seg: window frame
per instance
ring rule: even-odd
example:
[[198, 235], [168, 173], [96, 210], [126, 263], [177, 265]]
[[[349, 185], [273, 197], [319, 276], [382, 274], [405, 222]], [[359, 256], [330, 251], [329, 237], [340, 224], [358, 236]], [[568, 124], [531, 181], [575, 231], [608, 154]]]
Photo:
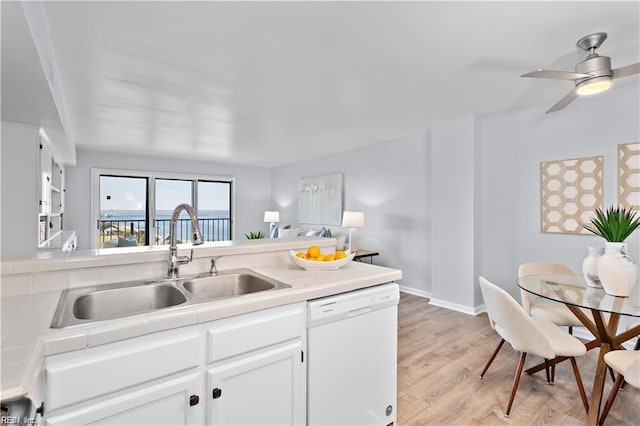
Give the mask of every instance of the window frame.
[[92, 225], [98, 223], [100, 206], [100, 177], [105, 176], [120, 177], [143, 178], [147, 178], [147, 220], [149, 224], [149, 231], [147, 231], [149, 242], [149, 247], [159, 245], [150, 236], [155, 234], [156, 206], [156, 179], [175, 180], [182, 180], [191, 181], [192, 185], [192, 200], [197, 200], [198, 192], [197, 183], [201, 181], [208, 182], [218, 182], [230, 184], [230, 203], [229, 207], [230, 227], [230, 236], [231, 240], [235, 234], [235, 213], [236, 193], [235, 177], [231, 176], [194, 174], [151, 171], [117, 169], [95, 168], [91, 168], [91, 249], [98, 249], [99, 228]]

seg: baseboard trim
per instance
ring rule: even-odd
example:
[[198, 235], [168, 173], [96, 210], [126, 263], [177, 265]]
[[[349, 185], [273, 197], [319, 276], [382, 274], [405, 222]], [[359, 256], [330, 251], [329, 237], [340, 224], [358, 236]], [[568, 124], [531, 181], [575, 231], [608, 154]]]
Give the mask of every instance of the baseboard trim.
[[484, 305], [481, 305], [473, 307], [468, 306], [450, 302], [445, 300], [430, 298], [430, 304], [440, 307], [452, 310], [466, 314], [475, 316], [485, 311]]
[[431, 293], [424, 290], [417, 289], [410, 287], [400, 285], [399, 287], [400, 291], [409, 294], [429, 299], [431, 298]]

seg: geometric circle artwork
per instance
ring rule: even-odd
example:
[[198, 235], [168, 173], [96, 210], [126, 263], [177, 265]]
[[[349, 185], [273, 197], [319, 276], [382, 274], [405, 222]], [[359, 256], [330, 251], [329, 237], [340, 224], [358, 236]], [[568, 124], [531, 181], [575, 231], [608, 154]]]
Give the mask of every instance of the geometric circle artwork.
[[640, 143], [631, 143], [627, 144], [622, 144], [618, 145], [618, 203], [623, 206], [636, 210], [640, 210]]
[[581, 224], [589, 224], [597, 208], [602, 208], [603, 200], [603, 156], [542, 162], [540, 166], [541, 182], [541, 232], [550, 233], [592, 234], [583, 228]]

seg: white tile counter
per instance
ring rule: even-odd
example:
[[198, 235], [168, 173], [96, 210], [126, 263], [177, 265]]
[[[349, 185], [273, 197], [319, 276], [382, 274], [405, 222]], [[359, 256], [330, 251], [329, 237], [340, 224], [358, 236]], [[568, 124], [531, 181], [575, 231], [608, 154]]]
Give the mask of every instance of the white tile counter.
[[[159, 331], [206, 322], [222, 318], [363, 288], [401, 279], [402, 274], [399, 270], [356, 262], [351, 262], [340, 270], [324, 271], [305, 271], [294, 265], [288, 257], [288, 249], [307, 247], [318, 239], [306, 239], [295, 243], [280, 241], [245, 245], [245, 250], [236, 246], [229, 246], [226, 251], [219, 246], [212, 250], [219, 256], [243, 255], [229, 261], [219, 270], [245, 267], [291, 286], [291, 288], [252, 294], [229, 299], [169, 308], [155, 312], [116, 320], [103, 321], [61, 329], [53, 329], [49, 327], [61, 293], [66, 286], [50, 291], [1, 297], [2, 327], [2, 400], [30, 393], [45, 356], [100, 345]], [[335, 245], [335, 240], [321, 239], [323, 245], [330, 241]], [[3, 274], [6, 274], [6, 263], [3, 258]], [[127, 262], [133, 256], [125, 254]], [[203, 258], [205, 252], [199, 252]], [[200, 267], [207, 265], [203, 262]]]

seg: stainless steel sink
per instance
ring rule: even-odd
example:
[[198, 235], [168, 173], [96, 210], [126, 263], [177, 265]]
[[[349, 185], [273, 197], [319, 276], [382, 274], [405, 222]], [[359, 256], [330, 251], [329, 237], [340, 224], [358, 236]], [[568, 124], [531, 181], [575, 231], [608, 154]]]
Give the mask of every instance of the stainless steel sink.
[[100, 321], [122, 318], [180, 306], [236, 297], [266, 291], [289, 288], [290, 286], [256, 273], [248, 269], [235, 269], [220, 272], [216, 274], [202, 274], [187, 278], [165, 279], [154, 281], [137, 281], [64, 290], [61, 296], [50, 328], [63, 328]]
[[121, 283], [65, 290], [62, 293], [50, 328], [64, 328], [70, 326], [126, 317], [176, 306], [184, 305], [189, 303], [188, 295], [174, 284], [164, 283], [150, 283], [143, 281]]
[[252, 271], [244, 269], [225, 271], [217, 275], [212, 275], [185, 280], [180, 282], [183, 288], [196, 299], [201, 300], [210, 300], [233, 297], [253, 293], [290, 287], [290, 286], [257, 274]]
[[104, 320], [128, 316], [182, 304], [187, 301], [186, 296], [174, 286], [163, 284], [150, 285], [146, 285], [91, 292], [91, 293], [78, 297], [73, 305], [73, 313], [75, 318], [87, 320]]

